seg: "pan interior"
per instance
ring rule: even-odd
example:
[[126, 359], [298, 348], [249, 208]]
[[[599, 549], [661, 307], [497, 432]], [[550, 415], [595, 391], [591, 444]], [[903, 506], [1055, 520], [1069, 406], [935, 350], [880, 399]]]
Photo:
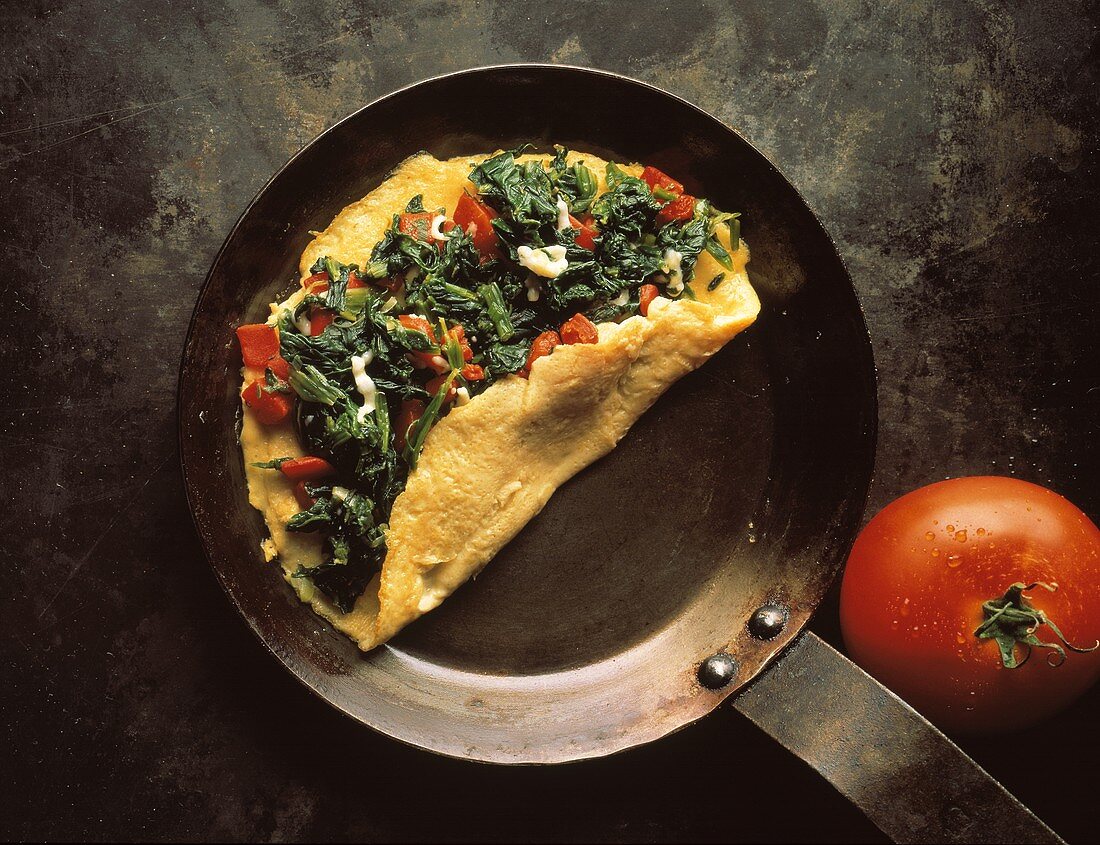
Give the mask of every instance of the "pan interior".
[[[429, 81], [376, 102], [322, 135], [286, 166], [248, 209], [217, 258], [197, 306], [184, 355], [180, 387], [180, 435], [189, 502], [207, 553], [227, 592], [266, 645], [307, 685], [354, 718], [399, 739], [446, 754], [503, 762], [552, 762], [603, 754], [659, 737], [699, 717], [755, 674], [806, 622], [840, 565], [862, 512], [873, 456], [875, 417], [874, 371], [865, 326], [849, 279], [827, 236], [791, 185], [741, 137], [699, 110], [662, 92], [611, 74], [557, 66], [486, 68]], [[743, 214], [743, 232], [753, 252], [748, 273], [765, 306], [757, 322], [696, 372], [681, 380], [639, 421], [615, 451], [562, 486], [542, 512], [478, 577], [385, 646], [365, 655], [301, 604], [259, 555], [263, 521], [248, 504], [235, 428], [238, 354], [228, 339], [233, 325], [254, 320], [292, 279], [309, 230], [323, 228], [340, 209], [377, 186], [396, 162], [423, 148], [442, 158], [512, 147], [529, 140], [545, 151], [556, 141], [616, 160], [648, 162], [678, 176], [690, 192]], [[698, 661], [723, 648], [737, 657], [738, 682], [715, 694], [700, 689], [694, 677]], [[788, 606], [792, 619], [781, 636], [765, 644], [748, 637], [744, 624], [754, 608], [769, 599]], [[587, 103], [584, 111], [536, 108], [549, 99]]]
[[[748, 336], [737, 340], [706, 366], [677, 383], [635, 426], [614, 451], [560, 488], [545, 508], [474, 580], [396, 638], [393, 646], [420, 659], [470, 671], [517, 675], [567, 670], [612, 656], [663, 630], [713, 584], [718, 570], [729, 565], [731, 548], [737, 548], [738, 569], [756, 572], [750, 526], [768, 470], [772, 429], [765, 362]], [[522, 456], [501, 456], [501, 460], [522, 460]]]

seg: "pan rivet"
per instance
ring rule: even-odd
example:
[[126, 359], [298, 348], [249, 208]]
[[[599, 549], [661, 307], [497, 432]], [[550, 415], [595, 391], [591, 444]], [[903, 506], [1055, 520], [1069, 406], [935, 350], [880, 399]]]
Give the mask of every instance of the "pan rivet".
[[775, 604], [765, 604], [757, 609], [750, 618], [748, 624], [749, 633], [757, 639], [766, 640], [773, 639], [781, 633], [789, 619], [789, 614], [786, 608]]
[[705, 688], [712, 690], [717, 690], [726, 686], [736, 677], [738, 670], [737, 662], [728, 654], [721, 652], [706, 659], [700, 664], [698, 672], [698, 679]]

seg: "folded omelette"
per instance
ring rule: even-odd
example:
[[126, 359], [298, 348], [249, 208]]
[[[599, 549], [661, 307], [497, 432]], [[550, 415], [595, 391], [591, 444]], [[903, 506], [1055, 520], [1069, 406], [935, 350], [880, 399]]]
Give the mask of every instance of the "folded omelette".
[[614, 448], [630, 427], [674, 381], [702, 364], [756, 318], [760, 305], [745, 272], [749, 251], [738, 235], [738, 220], [685, 193], [682, 185], [654, 168], [609, 164], [596, 156], [560, 149], [554, 157], [509, 152], [440, 161], [423, 152], [404, 161], [377, 189], [345, 209], [308, 245], [300, 261], [302, 288], [272, 308], [268, 323], [239, 328], [244, 364], [242, 446], [251, 502], [263, 515], [271, 536], [263, 546], [303, 601], [368, 651], [440, 603], [493, 558], [540, 511], [560, 484]]

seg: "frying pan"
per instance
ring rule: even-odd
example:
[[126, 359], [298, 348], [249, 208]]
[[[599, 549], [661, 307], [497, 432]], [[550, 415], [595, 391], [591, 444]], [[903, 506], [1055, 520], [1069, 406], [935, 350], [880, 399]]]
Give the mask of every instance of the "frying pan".
[[[331, 128], [295, 156], [253, 200], [223, 245], [199, 298], [186, 342], [179, 389], [180, 439], [189, 504], [209, 559], [231, 599], [266, 646], [307, 686], [356, 720], [401, 741], [442, 754], [496, 763], [555, 763], [619, 752], [684, 727], [736, 694], [735, 707], [820, 771], [897, 841], [1059, 841], [1054, 834], [927, 722], [803, 627], [839, 571], [860, 522], [872, 470], [876, 424], [875, 372], [869, 338], [850, 279], [828, 235], [790, 183], [740, 135], [696, 107], [656, 88], [610, 73], [564, 66], [514, 65], [472, 70], [432, 79], [381, 98]], [[240, 358], [231, 339], [236, 325], [255, 320], [297, 281], [297, 262], [312, 229], [324, 228], [339, 210], [377, 186], [400, 160], [423, 148], [440, 158], [513, 147], [527, 141], [546, 151], [556, 142], [621, 161], [644, 161], [676, 175], [690, 191], [743, 214], [743, 232], [752, 251], [750, 277], [764, 305], [757, 323], [699, 370], [681, 380], [638, 422], [616, 450], [562, 487], [539, 516], [472, 582], [386, 645], [365, 655], [300, 603], [260, 554], [263, 520], [249, 505], [237, 436]]]

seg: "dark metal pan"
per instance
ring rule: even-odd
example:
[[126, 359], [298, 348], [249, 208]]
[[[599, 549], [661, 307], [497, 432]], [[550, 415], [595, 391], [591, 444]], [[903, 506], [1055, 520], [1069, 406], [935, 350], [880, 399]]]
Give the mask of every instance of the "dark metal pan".
[[[787, 179], [739, 134], [682, 99], [620, 76], [581, 68], [524, 65], [478, 69], [430, 80], [375, 101], [324, 133], [288, 163], [245, 211], [220, 252], [199, 298], [185, 349], [180, 385], [180, 438], [189, 501], [204, 547], [227, 593], [267, 647], [304, 683], [346, 714], [394, 738], [442, 754], [498, 763], [553, 763], [609, 754], [660, 738], [704, 715], [736, 692], [738, 708], [823, 773], [899, 841], [1056, 840], [1053, 834], [930, 725], [803, 628], [838, 572], [861, 519], [873, 463], [876, 421], [875, 374], [869, 338], [850, 279], [825, 231]], [[340, 209], [378, 185], [396, 163], [422, 148], [442, 157], [507, 148], [528, 140], [547, 148], [555, 141], [612, 158], [655, 164], [725, 209], [741, 211], [752, 256], [749, 274], [765, 305], [757, 323], [703, 367], [674, 386], [608, 456], [572, 480], [479, 577], [387, 645], [364, 655], [301, 604], [259, 553], [263, 523], [248, 503], [236, 432], [240, 361], [231, 330], [266, 313], [266, 304], [291, 285], [310, 229], [323, 228]]]

